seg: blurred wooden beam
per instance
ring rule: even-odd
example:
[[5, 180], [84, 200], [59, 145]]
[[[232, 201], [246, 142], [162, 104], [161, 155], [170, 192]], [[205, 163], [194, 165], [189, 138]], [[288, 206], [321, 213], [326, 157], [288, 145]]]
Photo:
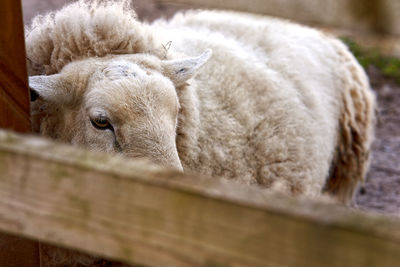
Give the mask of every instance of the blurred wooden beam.
[[286, 196], [269, 194], [260, 188], [240, 185], [216, 178], [209, 179], [170, 171], [151, 165], [105, 154], [97, 154], [37, 138], [17, 136], [8, 132], [0, 131], [0, 230], [99, 255], [129, 263], [150, 266], [240, 266], [327, 267], [341, 266], [352, 267], [378, 266], [383, 267], [397, 267], [400, 261], [400, 223], [398, 218], [389, 218], [374, 214], [367, 214], [317, 200], [294, 199]]
[[344, 28], [364, 32], [377, 32], [395, 35], [400, 35], [400, 1], [392, 0], [371, 0], [367, 1], [363, 0], [288, 0], [231, 0], [227, 1], [221, 0], [155, 0], [159, 3], [196, 6], [205, 8], [228, 9], [259, 14], [268, 15], [285, 18], [308, 24], [318, 24], [323, 26]]
[[188, 8], [192, 7], [205, 8], [226, 9], [285, 18], [312, 26], [323, 30], [339, 37], [349, 37], [365, 47], [377, 49], [385, 55], [400, 57], [400, 1], [390, 0], [375, 0], [371, 1], [357, 0], [275, 0], [233, 0], [227, 1], [215, 0], [154, 0], [159, 4], [178, 8]]
[[400, 36], [394, 35], [383, 34], [375, 33], [362, 33], [344, 29], [334, 28], [318, 27], [322, 30], [328, 33], [338, 37], [345, 37], [349, 38], [353, 40], [364, 48], [375, 49], [384, 55], [400, 58]]

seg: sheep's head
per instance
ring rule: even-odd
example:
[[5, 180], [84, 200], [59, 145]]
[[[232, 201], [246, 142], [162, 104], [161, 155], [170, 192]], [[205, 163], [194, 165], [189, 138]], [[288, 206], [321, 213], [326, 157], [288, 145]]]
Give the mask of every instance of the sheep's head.
[[182, 87], [210, 57], [210, 50], [198, 57], [164, 61], [150, 55], [123, 55], [89, 59], [73, 62], [65, 66], [60, 73], [47, 76], [31, 76], [28, 81], [31, 89], [32, 111], [33, 118], [40, 117], [40, 132], [44, 135], [66, 142], [83, 146], [93, 150], [108, 152], [118, 152], [129, 157], [140, 158], [146, 158], [156, 163], [176, 168], [182, 169], [175, 142], [179, 102], [176, 89]]

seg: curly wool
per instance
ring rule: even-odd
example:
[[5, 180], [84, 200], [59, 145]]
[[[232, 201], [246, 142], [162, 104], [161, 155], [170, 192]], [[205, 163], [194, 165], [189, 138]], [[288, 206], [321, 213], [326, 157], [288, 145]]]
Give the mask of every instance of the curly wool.
[[[133, 71], [155, 72], [170, 85], [174, 82], [163, 75], [161, 59], [173, 59], [178, 56], [196, 56], [211, 48], [213, 55], [195, 77], [184, 84], [170, 88], [179, 100], [178, 124], [176, 132], [169, 133], [175, 137], [177, 154], [184, 169], [211, 176], [220, 176], [245, 184], [256, 184], [271, 190], [277, 190], [296, 196], [318, 197], [325, 191], [341, 202], [347, 203], [351, 201], [358, 184], [363, 181], [368, 168], [375, 121], [375, 98], [365, 73], [348, 50], [341, 42], [318, 31], [282, 20], [232, 12], [194, 11], [178, 14], [169, 21], [159, 20], [150, 25], [137, 21], [135, 12], [129, 7], [129, 1], [98, 1], [73, 3], [56, 12], [37, 17], [26, 31], [26, 40], [29, 75], [60, 73], [67, 68], [75, 74], [68, 77], [69, 85], [79, 84], [79, 92], [72, 86], [67, 86], [72, 98], [78, 98], [67, 107], [53, 107], [54, 114], [47, 114], [40, 130], [43, 134], [90, 148], [104, 151], [108, 150], [88, 144], [82, 136], [99, 140], [87, 126], [87, 115], [81, 104], [93, 95], [97, 96], [107, 89], [111, 92], [109, 98], [102, 101], [116, 114], [124, 114], [126, 127], [134, 119], [130, 112], [135, 105], [131, 91], [120, 88], [101, 88], [101, 80], [88, 95], [88, 82], [91, 70], [115, 59], [118, 67], [115, 76], [122, 67], [135, 66]], [[88, 261], [75, 255], [71, 260], [66, 252], [65, 262]], [[63, 251], [54, 251], [54, 262], [62, 261]], [[163, 85], [158, 83], [147, 90], [158, 93]], [[136, 136], [129, 136], [127, 143]], [[171, 44], [170, 50], [165, 44]]]
[[[205, 11], [194, 11], [178, 14], [169, 21], [160, 20], [150, 25], [137, 21], [135, 12], [131, 9], [127, 0], [113, 1], [98, 1], [81, 1], [68, 5], [59, 11], [35, 18], [32, 25], [26, 30], [26, 40], [29, 75], [58, 73], [67, 64], [81, 59], [101, 57], [120, 54], [138, 54], [153, 55], [160, 59], [173, 58], [177, 55], [196, 55], [208, 48], [212, 48], [213, 56], [208, 64], [184, 90], [177, 90], [181, 107], [176, 141], [180, 159], [184, 168], [208, 175], [232, 178], [247, 184], [257, 183], [267, 187], [281, 187], [283, 181], [285, 190], [291, 194], [315, 196], [325, 189], [344, 202], [350, 202], [358, 183], [362, 181], [368, 168], [370, 149], [373, 137], [375, 100], [364, 72], [344, 45], [337, 40], [312, 29], [277, 19], [229, 12]], [[168, 40], [172, 42], [172, 47], [168, 52], [164, 44]]]
[[160, 57], [165, 57], [165, 50], [161, 43], [155, 42], [151, 29], [145, 24], [138, 21], [136, 13], [130, 6], [130, 0], [104, 1], [99, 0], [93, 1], [81, 0], [64, 7], [58, 11], [35, 17], [30, 26], [25, 29], [26, 46], [28, 71], [29, 75], [50, 74], [59, 72], [64, 66], [73, 61], [91, 57], [101, 57], [112, 54], [150, 53]]

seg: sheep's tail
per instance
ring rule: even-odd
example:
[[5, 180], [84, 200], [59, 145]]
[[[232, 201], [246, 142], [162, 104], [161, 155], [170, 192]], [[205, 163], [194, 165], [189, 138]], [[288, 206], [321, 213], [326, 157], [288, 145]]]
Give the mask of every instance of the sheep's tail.
[[371, 147], [374, 136], [376, 106], [375, 101], [375, 96], [370, 87], [368, 79], [364, 71], [353, 56], [347, 50], [342, 47], [339, 51], [341, 57], [343, 61], [344, 78], [342, 92], [342, 107], [340, 113], [338, 132], [336, 153], [331, 166], [331, 172], [325, 188], [328, 193], [332, 195], [341, 202], [348, 204], [353, 201], [355, 192], [359, 184], [364, 181], [370, 162]]

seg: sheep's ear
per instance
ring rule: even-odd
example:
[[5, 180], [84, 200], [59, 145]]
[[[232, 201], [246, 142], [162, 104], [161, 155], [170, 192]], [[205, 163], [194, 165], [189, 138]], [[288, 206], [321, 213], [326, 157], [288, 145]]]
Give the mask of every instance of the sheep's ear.
[[204, 52], [204, 53], [197, 57], [186, 58], [182, 59], [174, 60], [170, 60], [164, 61], [164, 67], [165, 75], [169, 77], [173, 81], [176, 86], [179, 86], [185, 83], [189, 79], [195, 75], [199, 68], [205, 64], [209, 59], [211, 57], [212, 51], [209, 49]]
[[32, 102], [37, 100], [39, 98], [49, 102], [60, 102], [60, 87], [62, 87], [62, 83], [61, 81], [60, 74], [53, 74], [55, 75], [51, 75], [29, 76], [30, 97]]

